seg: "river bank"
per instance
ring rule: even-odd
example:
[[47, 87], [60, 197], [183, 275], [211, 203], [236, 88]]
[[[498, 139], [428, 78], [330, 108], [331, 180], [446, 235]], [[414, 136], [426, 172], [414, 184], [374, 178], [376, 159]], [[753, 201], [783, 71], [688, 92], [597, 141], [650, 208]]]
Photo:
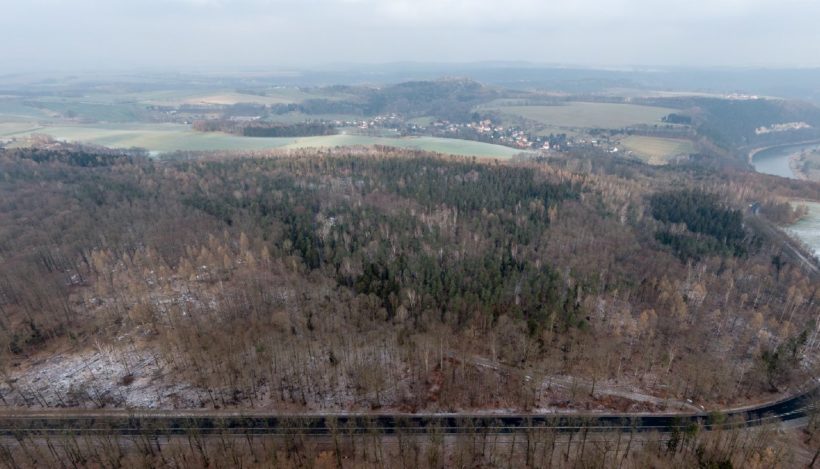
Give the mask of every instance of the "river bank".
[[795, 223], [786, 228], [792, 234], [808, 246], [813, 252], [816, 257], [820, 257], [820, 202], [806, 201], [795, 201], [798, 203], [807, 207], [808, 211], [807, 214]]
[[748, 157], [749, 162], [754, 167], [757, 172], [793, 179], [805, 179], [809, 176], [804, 174], [799, 167], [799, 160], [804, 151], [811, 149], [820, 149], [820, 141], [807, 141], [798, 143], [757, 148], [750, 151]]
[[820, 182], [820, 147], [816, 147], [811, 149], [801, 151], [799, 154], [795, 154], [791, 160], [792, 170], [796, 177], [807, 181]]
[[[810, 150], [820, 149], [820, 142], [815, 141], [769, 147], [752, 150], [749, 154], [749, 160], [757, 172], [793, 179], [800, 179], [805, 180], [809, 179], [809, 175], [804, 173], [800, 166], [800, 160], [805, 151]], [[793, 204], [805, 205], [808, 209], [807, 214], [795, 223], [787, 227], [786, 230], [810, 248], [816, 256], [820, 256], [820, 202], [803, 200], [794, 200]]]

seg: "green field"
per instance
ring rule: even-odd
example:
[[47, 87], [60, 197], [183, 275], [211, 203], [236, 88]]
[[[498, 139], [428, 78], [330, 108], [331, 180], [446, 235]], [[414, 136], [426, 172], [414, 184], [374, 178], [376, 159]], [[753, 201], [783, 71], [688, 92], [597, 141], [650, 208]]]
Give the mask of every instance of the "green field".
[[408, 121], [409, 123], [421, 126], [427, 127], [431, 125], [436, 120], [434, 117], [430, 116], [424, 116], [420, 117], [414, 118]]
[[[264, 90], [264, 95], [251, 94], [228, 90], [193, 91], [187, 90], [169, 90], [142, 92], [118, 92], [114, 90], [97, 91], [93, 90], [83, 94], [29, 97], [13, 96], [0, 96], [0, 119], [12, 121], [17, 120], [37, 120], [54, 123], [59, 120], [71, 119], [69, 126], [76, 122], [107, 122], [126, 123], [147, 122], [151, 120], [151, 112], [146, 108], [153, 105], [176, 107], [183, 105], [231, 105], [242, 103], [265, 105], [298, 103], [308, 99], [327, 99], [332, 100], [346, 98], [346, 94], [320, 90], [304, 91], [294, 87], [278, 87]], [[283, 116], [282, 120], [305, 120], [304, 116], [294, 113]], [[327, 116], [309, 116], [318, 120]]]
[[581, 102], [572, 102], [563, 105], [547, 106], [502, 106], [492, 107], [487, 109], [514, 117], [520, 117], [533, 121], [550, 128], [559, 129], [586, 128], [618, 129], [634, 125], [645, 124], [661, 124], [661, 118], [673, 112], [674, 109], [626, 104], [597, 103]]
[[116, 148], [141, 147], [153, 152], [170, 152], [178, 150], [200, 151], [217, 150], [260, 150], [280, 148], [285, 149], [363, 145], [380, 145], [436, 152], [466, 156], [481, 156], [499, 158], [508, 158], [519, 153], [519, 150], [503, 146], [464, 140], [428, 137], [398, 138], [362, 136], [344, 134], [328, 136], [291, 138], [259, 138], [243, 137], [220, 133], [204, 133], [193, 131], [187, 126], [175, 124], [134, 124], [129, 125], [57, 126], [39, 128], [33, 131], [18, 133], [14, 136], [21, 137], [29, 133], [47, 134], [59, 140], [86, 142]]
[[45, 119], [54, 117], [57, 114], [54, 112], [49, 112], [48, 110], [34, 107], [26, 103], [25, 101], [18, 98], [2, 98], [0, 101], [0, 119], [7, 121], [15, 121], [37, 119]]
[[688, 155], [695, 152], [695, 148], [692, 142], [688, 140], [638, 136], [629, 136], [621, 139], [620, 143], [624, 150], [632, 151], [634, 155], [641, 159], [648, 164], [659, 165], [667, 164], [672, 157], [684, 154]]
[[0, 138], [5, 137], [11, 137], [17, 135], [25, 135], [38, 130], [42, 127], [34, 122], [28, 122], [18, 121], [4, 122], [0, 121]]
[[180, 92], [176, 93], [168, 93], [161, 95], [138, 96], [136, 101], [147, 104], [168, 105], [176, 106], [186, 104], [232, 105], [239, 103], [251, 103], [264, 105], [298, 103], [306, 99], [324, 97], [303, 92], [295, 88], [279, 88], [267, 91], [264, 95], [248, 94], [228, 90], [215, 92], [201, 93]]
[[289, 113], [278, 115], [272, 115], [266, 118], [266, 121], [286, 123], [299, 123], [304, 122], [307, 120], [342, 121], [352, 121], [361, 120], [363, 116], [336, 114], [306, 114], [299, 112], [287, 112]]
[[93, 90], [81, 96], [63, 97], [56, 97], [44, 96], [36, 98], [36, 102], [41, 102], [45, 104], [58, 103], [74, 104], [79, 103], [103, 105], [132, 104], [178, 106], [184, 104], [205, 104], [228, 105], [240, 103], [268, 104], [289, 103], [295, 103], [314, 98], [323, 98], [332, 99], [335, 95], [324, 94], [319, 92], [313, 93], [306, 92], [294, 87], [279, 87], [262, 90], [264, 95], [244, 93], [227, 89], [218, 89], [206, 91], [174, 90], [145, 91], [141, 92], [108, 90], [102, 91]]

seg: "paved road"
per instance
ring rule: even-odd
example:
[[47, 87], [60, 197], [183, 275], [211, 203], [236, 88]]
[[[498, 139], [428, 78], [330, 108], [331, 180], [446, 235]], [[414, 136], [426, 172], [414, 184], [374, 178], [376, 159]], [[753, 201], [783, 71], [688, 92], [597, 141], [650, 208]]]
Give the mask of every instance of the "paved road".
[[667, 432], [686, 429], [698, 423], [708, 429], [721, 428], [732, 425], [755, 426], [768, 423], [788, 422], [805, 417], [820, 395], [820, 387], [811, 391], [780, 401], [756, 407], [731, 411], [724, 414], [613, 414], [485, 415], [419, 414], [279, 415], [252, 414], [244, 415], [223, 412], [203, 413], [152, 412], [128, 413], [121, 411], [31, 411], [0, 415], [0, 435], [11, 436], [22, 434], [35, 435], [83, 434], [158, 435], [213, 434], [249, 434], [282, 435], [291, 434], [328, 435], [336, 427], [343, 432], [392, 434], [399, 433], [513, 433], [546, 427], [563, 433], [582, 430], [601, 431], [643, 432], [650, 431]]

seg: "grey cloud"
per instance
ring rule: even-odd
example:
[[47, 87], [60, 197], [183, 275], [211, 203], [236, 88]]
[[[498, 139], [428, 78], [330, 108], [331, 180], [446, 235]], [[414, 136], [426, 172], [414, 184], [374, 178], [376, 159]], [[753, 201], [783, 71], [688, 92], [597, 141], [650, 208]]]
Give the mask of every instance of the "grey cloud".
[[80, 66], [145, 67], [314, 65], [329, 62], [524, 60], [585, 65], [722, 65], [817, 66], [820, 34], [814, 24], [820, 17], [820, 2], [801, 0], [702, 0], [680, 1], [634, 0], [201, 0], [33, 0], [5, 5], [0, 20], [0, 55], [6, 65], [35, 67], [38, 63], [63, 67]]

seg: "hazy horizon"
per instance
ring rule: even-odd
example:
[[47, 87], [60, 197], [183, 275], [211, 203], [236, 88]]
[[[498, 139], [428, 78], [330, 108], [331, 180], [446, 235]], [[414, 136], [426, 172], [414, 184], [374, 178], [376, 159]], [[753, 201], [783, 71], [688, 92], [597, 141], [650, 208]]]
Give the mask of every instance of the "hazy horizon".
[[0, 49], [5, 73], [46, 70], [134, 70], [219, 70], [231, 68], [246, 70], [288, 70], [360, 64], [523, 62], [539, 65], [609, 68], [689, 67], [788, 68], [812, 68], [820, 66], [820, 59], [814, 54], [820, 35], [813, 22], [820, 17], [820, 3], [796, 0], [717, 0], [671, 4], [644, 0], [582, 0], [569, 3], [552, 1], [510, 0], [505, 2], [450, 0], [387, 1], [367, 0], [113, 0], [35, 0], [6, 6], [0, 21]]

